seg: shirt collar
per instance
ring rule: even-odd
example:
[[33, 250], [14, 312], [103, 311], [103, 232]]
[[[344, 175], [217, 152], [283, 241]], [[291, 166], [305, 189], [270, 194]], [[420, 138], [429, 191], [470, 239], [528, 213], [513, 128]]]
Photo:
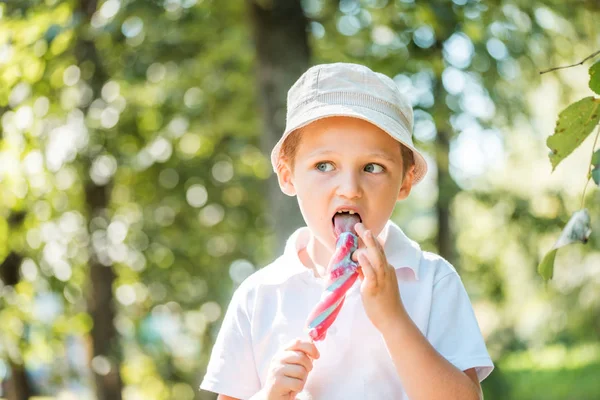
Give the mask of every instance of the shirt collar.
[[[388, 261], [400, 274], [400, 276], [408, 280], [418, 280], [419, 274], [419, 267], [421, 259], [421, 248], [416, 242], [407, 237], [400, 227], [389, 219], [379, 236], [384, 242], [384, 250]], [[304, 272], [310, 272], [299, 259], [298, 252], [307, 246], [310, 238], [311, 233], [308, 227], [304, 226], [296, 230], [287, 240], [283, 256], [284, 263], [280, 267], [286, 271], [282, 271], [288, 278], [296, 274]]]

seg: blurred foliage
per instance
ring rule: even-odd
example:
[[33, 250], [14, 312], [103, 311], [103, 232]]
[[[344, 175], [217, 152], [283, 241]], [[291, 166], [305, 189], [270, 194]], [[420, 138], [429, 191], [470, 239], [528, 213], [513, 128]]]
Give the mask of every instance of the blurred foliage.
[[[17, 285], [0, 284], [0, 380], [7, 377], [9, 362], [25, 365], [39, 395], [75, 392], [78, 398], [93, 398], [89, 358], [91, 319], [86, 310], [89, 254], [93, 251], [104, 265], [113, 265], [117, 276], [114, 291], [118, 306], [115, 322], [125, 357], [121, 367], [125, 399], [213, 399], [210, 393], [196, 393], [219, 323], [234, 286], [273, 258], [268, 238], [272, 224], [264, 197], [265, 180], [271, 176], [269, 160], [258, 150], [261, 135], [255, 79], [255, 53], [244, 2], [207, 0], [100, 0], [90, 24], [82, 23], [81, 7], [96, 6], [94, 1], [29, 0], [0, 4], [0, 264], [11, 254], [23, 256]], [[554, 283], [544, 288], [535, 267], [581, 199], [570, 191], [573, 179], [550, 176], [544, 142], [549, 133], [539, 128], [544, 119], [554, 119], [531, 93], [542, 85], [538, 71], [590, 53], [600, 45], [597, 1], [505, 1], [304, 0], [314, 62], [357, 61], [392, 77], [415, 105], [415, 137], [433, 168], [427, 179], [395, 211], [393, 218], [426, 249], [435, 251], [435, 198], [451, 194], [459, 269], [470, 294], [490, 351], [500, 367], [484, 383], [487, 399], [556, 398], [568, 380], [585, 400], [600, 369], [598, 361], [552, 372], [543, 369], [546, 361], [510, 369], [513, 352], [555, 344], [567, 347], [598, 340], [600, 333], [600, 256], [598, 235], [591, 235], [588, 247], [572, 246], [557, 255]], [[448, 133], [450, 170], [455, 186], [437, 186], [434, 156], [440, 131]], [[101, 215], [87, 218], [85, 183], [91, 181], [98, 185], [111, 184], [110, 205]], [[103, 68], [101, 86], [93, 63], [78, 63], [77, 42], [93, 41]], [[556, 83], [563, 108], [578, 90], [561, 73], [542, 78]], [[589, 193], [590, 215], [600, 215], [597, 191]], [[97, 373], [107, 369], [102, 359], [90, 364]], [[596, 216], [594, 232], [600, 231]]]

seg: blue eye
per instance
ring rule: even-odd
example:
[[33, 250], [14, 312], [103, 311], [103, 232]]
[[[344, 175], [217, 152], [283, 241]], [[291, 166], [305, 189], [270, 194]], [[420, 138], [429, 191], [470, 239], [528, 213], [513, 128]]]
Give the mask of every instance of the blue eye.
[[320, 162], [315, 165], [315, 166], [319, 171], [324, 172], [329, 172], [324, 169], [320, 167], [322, 166], [327, 165], [333, 165], [329, 162]]
[[373, 163], [369, 163], [365, 168], [365, 170], [367, 170], [369, 166], [374, 166], [379, 168], [380, 170], [378, 172], [374, 171], [366, 171], [368, 172], [372, 172], [379, 173], [383, 172], [384, 168], [381, 165]]

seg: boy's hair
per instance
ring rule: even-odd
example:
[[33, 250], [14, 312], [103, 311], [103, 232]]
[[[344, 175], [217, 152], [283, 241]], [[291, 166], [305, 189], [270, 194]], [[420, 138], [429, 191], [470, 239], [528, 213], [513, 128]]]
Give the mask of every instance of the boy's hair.
[[[294, 169], [295, 157], [301, 141], [301, 134], [304, 127], [296, 130], [291, 133], [282, 144], [281, 149], [281, 155], [277, 169], [279, 171], [283, 162], [287, 160], [293, 172]], [[406, 146], [399, 142], [397, 143], [400, 145], [402, 160], [402, 180], [403, 180], [410, 168], [415, 164], [413, 152]]]

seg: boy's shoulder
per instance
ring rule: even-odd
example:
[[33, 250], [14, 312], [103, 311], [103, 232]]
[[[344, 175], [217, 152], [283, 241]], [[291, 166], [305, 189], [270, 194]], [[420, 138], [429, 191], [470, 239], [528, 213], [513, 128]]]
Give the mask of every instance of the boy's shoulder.
[[280, 255], [280, 256], [268, 264], [260, 268], [247, 277], [241, 284], [238, 290], [246, 291], [246, 292], [254, 290], [259, 287], [268, 286], [276, 286], [281, 285], [297, 274], [303, 272], [298, 266], [289, 264], [294, 261], [286, 259], [285, 255]]
[[287, 238], [285, 246], [282, 252], [279, 256], [269, 263], [261, 267], [254, 272], [243, 281], [240, 287], [246, 290], [250, 290], [257, 287], [268, 286], [278, 286], [284, 284], [289, 281], [294, 277], [303, 273], [309, 273], [309, 271], [300, 261], [297, 255], [297, 249], [305, 245], [308, 241], [310, 237], [310, 230], [305, 226], [297, 229]]
[[459, 276], [456, 269], [450, 262], [440, 255], [432, 252], [421, 250], [421, 268], [428, 271], [433, 274], [434, 280], [434, 284], [440, 280], [450, 275], [456, 275], [456, 277], [460, 277]]
[[453, 265], [440, 255], [422, 249], [419, 243], [412, 239], [397, 225], [390, 220], [386, 227], [387, 231], [387, 239], [384, 247], [390, 263], [395, 266], [407, 266], [411, 268], [422, 282], [430, 282], [435, 283], [446, 276], [454, 274], [458, 276], [457, 272]]

